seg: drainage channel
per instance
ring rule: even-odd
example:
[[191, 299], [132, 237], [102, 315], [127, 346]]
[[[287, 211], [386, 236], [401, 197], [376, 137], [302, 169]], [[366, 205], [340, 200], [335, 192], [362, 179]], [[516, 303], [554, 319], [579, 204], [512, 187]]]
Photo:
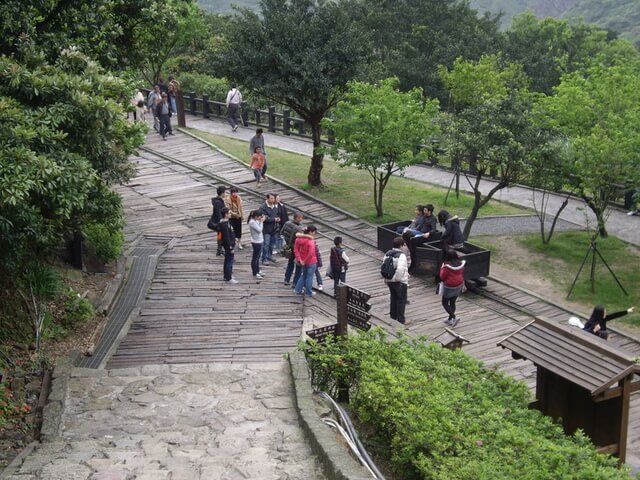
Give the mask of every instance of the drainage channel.
[[129, 316], [142, 299], [146, 292], [146, 284], [150, 279], [150, 269], [155, 270], [155, 259], [164, 252], [164, 247], [154, 246], [136, 246], [130, 253], [128, 257], [132, 258], [132, 263], [126, 279], [116, 299], [113, 309], [109, 314], [106, 327], [92, 356], [82, 358], [76, 366], [86, 368], [101, 368], [120, 336]]

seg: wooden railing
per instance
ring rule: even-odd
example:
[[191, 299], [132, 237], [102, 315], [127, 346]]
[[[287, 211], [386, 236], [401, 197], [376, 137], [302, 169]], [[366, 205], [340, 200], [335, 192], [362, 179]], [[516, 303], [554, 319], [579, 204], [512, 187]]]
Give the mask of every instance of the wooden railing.
[[[266, 111], [250, 106], [247, 102], [242, 102], [239, 112], [245, 126], [261, 127], [270, 132], [279, 132], [288, 136], [297, 136], [305, 138], [311, 138], [310, 128], [303, 119], [293, 116], [290, 109], [284, 108], [279, 113], [275, 106], [270, 106]], [[195, 116], [202, 116], [206, 118], [226, 118], [227, 114], [226, 103], [209, 99], [208, 95], [203, 94], [202, 97], [197, 97], [194, 91], [184, 95], [184, 104], [185, 112]], [[323, 131], [322, 140], [329, 144], [335, 144], [335, 139], [331, 131]], [[146, 98], [150, 90], [142, 90]]]

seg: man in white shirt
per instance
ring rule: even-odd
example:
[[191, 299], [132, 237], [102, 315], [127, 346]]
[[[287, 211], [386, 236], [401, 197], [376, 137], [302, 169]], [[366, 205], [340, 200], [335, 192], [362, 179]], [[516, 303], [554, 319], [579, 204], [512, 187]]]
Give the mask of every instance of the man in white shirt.
[[236, 84], [232, 84], [230, 89], [227, 95], [226, 101], [227, 111], [227, 117], [228, 121], [234, 132], [237, 130], [238, 126], [236, 116], [240, 105], [242, 101], [242, 96], [238, 89], [236, 88]]

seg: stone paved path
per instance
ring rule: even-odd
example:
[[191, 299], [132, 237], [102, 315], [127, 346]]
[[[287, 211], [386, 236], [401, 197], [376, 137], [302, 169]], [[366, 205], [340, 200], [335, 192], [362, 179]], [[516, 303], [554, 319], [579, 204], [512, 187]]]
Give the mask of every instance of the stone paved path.
[[263, 480], [324, 479], [323, 475], [299, 428], [292, 400], [292, 388], [287, 364], [284, 360], [276, 363], [256, 364], [208, 364], [150, 366], [117, 370], [73, 369], [69, 383], [67, 403], [61, 425], [60, 440], [43, 444], [27, 457], [15, 474], [5, 478], [15, 480], [226, 480], [258, 479]]

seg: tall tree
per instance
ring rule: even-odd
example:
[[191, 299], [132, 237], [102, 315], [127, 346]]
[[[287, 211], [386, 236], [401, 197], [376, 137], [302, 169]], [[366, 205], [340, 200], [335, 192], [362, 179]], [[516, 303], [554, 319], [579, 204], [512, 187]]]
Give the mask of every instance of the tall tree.
[[423, 0], [419, 1], [405, 0], [390, 1], [386, 0], [361, 0], [362, 10], [353, 14], [356, 18], [361, 11], [363, 15], [361, 20], [374, 37], [374, 47], [375, 57], [383, 65], [382, 77], [397, 76], [400, 80], [400, 87], [405, 90], [415, 87], [421, 87], [427, 96], [440, 99], [442, 104], [446, 105], [447, 95], [438, 73], [438, 66], [443, 65], [450, 69], [457, 58], [477, 60], [484, 54], [497, 52], [500, 48], [499, 17], [488, 14], [481, 16], [469, 6], [469, 2], [454, 0]]
[[330, 0], [262, 0], [259, 14], [246, 9], [240, 11], [240, 15], [233, 19], [226, 37], [226, 44], [220, 54], [220, 68], [228, 78], [237, 80], [245, 86], [272, 101], [286, 105], [298, 113], [310, 126], [314, 149], [308, 176], [308, 184], [315, 186], [320, 186], [324, 155], [321, 146], [321, 122], [329, 110], [343, 97], [347, 82], [358, 77], [370, 56], [371, 48], [366, 31], [351, 18], [347, 2], [338, 3]]
[[124, 118], [119, 99], [130, 94], [131, 88], [126, 82], [106, 73], [95, 63], [74, 49], [65, 49], [54, 65], [29, 52], [12, 57], [0, 56], [0, 232], [0, 279], [5, 282], [14, 281], [27, 261], [45, 256], [59, 247], [64, 237], [91, 222], [105, 224], [110, 229], [119, 229], [120, 200], [107, 187], [112, 184], [126, 181], [134, 171], [128, 157], [144, 139], [144, 126], [131, 124]]
[[383, 192], [393, 173], [401, 172], [408, 166], [416, 163], [424, 159], [416, 150], [417, 145], [430, 144], [437, 131], [435, 119], [438, 113], [438, 100], [423, 101], [421, 89], [414, 89], [405, 93], [397, 91], [398, 79], [392, 78], [375, 85], [357, 82], [350, 83], [350, 88], [344, 100], [340, 102], [334, 110], [331, 118], [325, 119], [324, 124], [335, 132], [336, 142], [331, 151], [332, 156], [341, 160], [340, 166], [352, 165], [369, 173], [373, 180], [373, 194], [377, 217], [383, 216]]
[[[442, 70], [441, 75], [460, 111], [456, 114], [443, 115], [444, 144], [454, 164], [469, 172], [466, 176], [474, 196], [474, 204], [465, 225], [464, 236], [468, 238], [479, 211], [498, 191], [520, 180], [527, 173], [529, 161], [544, 145], [544, 139], [534, 121], [531, 109], [531, 96], [522, 82], [527, 79], [516, 66], [501, 64], [500, 57], [490, 56], [475, 62], [458, 60], [451, 71]], [[495, 177], [496, 183], [484, 194], [481, 189], [482, 180], [491, 175]]]
[[511, 27], [505, 34], [504, 56], [507, 61], [520, 63], [531, 80], [530, 87], [532, 91], [551, 94], [553, 87], [559, 84], [562, 75], [576, 71], [586, 67], [596, 58], [607, 63], [607, 57], [614, 57], [614, 51], [609, 52], [615, 40], [611, 33], [596, 26], [583, 23], [571, 24], [566, 21], [552, 18], [538, 19], [531, 13], [526, 13], [516, 17]]
[[61, 49], [73, 47], [99, 62], [102, 66], [111, 70], [137, 70], [150, 82], [156, 81], [165, 62], [177, 52], [193, 46], [195, 42], [206, 35], [204, 17], [195, 0], [51, 0], [38, 2], [17, 0], [7, 0], [0, 12], [0, 53], [14, 54], [19, 50], [21, 42], [26, 40], [35, 43], [49, 61], [55, 61]]
[[576, 181], [578, 191], [596, 217], [599, 235], [606, 237], [606, 213], [610, 202], [619, 196], [626, 183], [640, 184], [639, 154], [640, 144], [640, 71], [632, 65], [611, 66], [595, 65], [585, 72], [566, 75], [554, 90], [554, 95], [542, 99], [540, 104], [548, 116], [551, 125], [560, 129], [569, 141], [573, 156], [572, 172]]

